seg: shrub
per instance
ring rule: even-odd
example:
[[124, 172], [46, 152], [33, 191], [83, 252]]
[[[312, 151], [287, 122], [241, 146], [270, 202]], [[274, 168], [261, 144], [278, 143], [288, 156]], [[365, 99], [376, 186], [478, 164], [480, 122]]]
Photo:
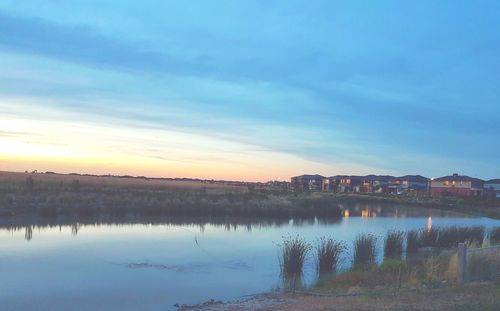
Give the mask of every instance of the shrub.
[[339, 259], [342, 253], [346, 248], [344, 242], [340, 241], [335, 241], [334, 239], [322, 237], [317, 241], [316, 248], [316, 255], [317, 273], [322, 274], [336, 272]]
[[281, 255], [280, 259], [281, 271], [282, 275], [286, 277], [293, 276], [297, 276], [301, 275], [306, 256], [310, 249], [310, 245], [298, 236], [294, 237], [284, 237], [283, 245], [282, 243], [281, 248]]
[[376, 240], [377, 240], [375, 236], [371, 234], [359, 234], [356, 238], [354, 242], [354, 263], [353, 261], [354, 268], [361, 268], [369, 266], [375, 264], [376, 248]]
[[386, 238], [385, 237], [384, 253], [385, 257], [390, 258], [397, 258], [401, 259], [403, 254], [403, 249], [405, 234], [406, 236], [405, 232], [396, 230], [393, 230], [388, 232]]

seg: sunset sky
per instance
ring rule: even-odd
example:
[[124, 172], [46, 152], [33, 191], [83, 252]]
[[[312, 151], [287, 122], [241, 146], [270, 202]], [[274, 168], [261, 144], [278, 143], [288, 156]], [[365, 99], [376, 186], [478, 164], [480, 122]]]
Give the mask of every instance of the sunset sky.
[[456, 172], [488, 179], [500, 176], [500, 3], [496, 1], [228, 1], [112, 1], [8, 0], [0, 2], [0, 170], [17, 171], [28, 170], [244, 180], [286, 179], [302, 173], [337, 174], [419, 174], [436, 177]]

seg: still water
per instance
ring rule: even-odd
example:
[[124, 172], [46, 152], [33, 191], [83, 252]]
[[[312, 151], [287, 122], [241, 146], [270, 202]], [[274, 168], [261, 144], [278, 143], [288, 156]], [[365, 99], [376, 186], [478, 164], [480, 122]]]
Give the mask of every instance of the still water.
[[[350, 247], [357, 233], [372, 233], [379, 237], [379, 248], [381, 250], [385, 233], [391, 229], [418, 229], [427, 228], [431, 216], [433, 226], [500, 226], [500, 221], [422, 208], [407, 208], [403, 206], [363, 205], [344, 206], [350, 216], [337, 220], [284, 220], [174, 219], [137, 219], [131, 218], [119, 220], [100, 219], [71, 221], [66, 219], [38, 220], [26, 220], [0, 219], [0, 310], [172, 310], [174, 304], [191, 304], [203, 302], [212, 298], [226, 300], [276, 289], [280, 287], [278, 248], [283, 236], [297, 234], [311, 242], [323, 235], [346, 241]], [[313, 284], [315, 277], [313, 257], [306, 262], [304, 281], [308, 284]], [[349, 266], [349, 255], [345, 256], [344, 267]]]

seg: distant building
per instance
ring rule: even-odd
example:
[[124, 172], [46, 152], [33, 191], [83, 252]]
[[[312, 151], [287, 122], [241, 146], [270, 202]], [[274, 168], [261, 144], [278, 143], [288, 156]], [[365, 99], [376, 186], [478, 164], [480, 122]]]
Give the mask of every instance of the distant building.
[[363, 192], [385, 193], [389, 192], [389, 186], [394, 183], [395, 178], [394, 176], [384, 175], [368, 175], [364, 177], [364, 185], [362, 190], [367, 190], [365, 191], [360, 191]]
[[322, 182], [322, 190], [328, 192], [337, 192], [338, 190], [338, 184], [339, 180], [334, 176], [330, 177], [325, 177]]
[[442, 177], [431, 180], [430, 189], [431, 194], [436, 195], [466, 196], [478, 196], [482, 194], [484, 181], [479, 179], [467, 176], [463, 176], [456, 174], [452, 174], [454, 175]]
[[300, 176], [292, 177], [290, 186], [292, 190], [299, 191], [318, 191], [322, 190], [324, 177], [320, 175], [302, 175]]
[[487, 195], [489, 195], [493, 196], [497, 198], [500, 198], [500, 179], [490, 179], [492, 180], [485, 181], [483, 187], [484, 190]]
[[402, 190], [407, 190], [426, 191], [428, 190], [430, 179], [422, 176], [420, 175], [404, 175], [406, 176], [399, 177], [395, 180], [395, 184], [399, 185], [400, 186]]
[[361, 176], [336, 176], [336, 177], [338, 181], [338, 192], [343, 192], [341, 193], [350, 192], [359, 192], [360, 188], [363, 184], [363, 177]]

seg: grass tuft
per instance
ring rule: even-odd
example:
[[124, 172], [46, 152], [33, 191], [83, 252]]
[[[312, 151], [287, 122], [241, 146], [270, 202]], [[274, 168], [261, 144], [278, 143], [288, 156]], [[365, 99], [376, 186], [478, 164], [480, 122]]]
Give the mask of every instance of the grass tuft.
[[407, 238], [407, 252], [410, 253], [417, 253], [419, 248], [419, 231], [417, 230], [412, 230], [408, 231], [406, 236]]
[[403, 231], [397, 230], [392, 230], [387, 233], [385, 240], [384, 249], [384, 256], [387, 258], [402, 259], [403, 254], [404, 250], [404, 240], [407, 234]]
[[356, 238], [354, 242], [354, 260], [353, 265], [355, 269], [360, 268], [365, 268], [375, 264], [376, 254], [376, 242], [377, 240], [375, 236], [371, 234], [359, 234]]
[[284, 238], [283, 244], [279, 246], [281, 246], [281, 256], [280, 258], [281, 272], [284, 277], [298, 276], [302, 275], [303, 266], [307, 255], [311, 247], [307, 242], [298, 236], [293, 237], [289, 236]]
[[337, 267], [341, 254], [345, 251], [346, 247], [344, 241], [337, 241], [331, 238], [322, 237], [317, 241], [316, 246], [316, 265], [318, 274], [333, 273], [337, 271]]

